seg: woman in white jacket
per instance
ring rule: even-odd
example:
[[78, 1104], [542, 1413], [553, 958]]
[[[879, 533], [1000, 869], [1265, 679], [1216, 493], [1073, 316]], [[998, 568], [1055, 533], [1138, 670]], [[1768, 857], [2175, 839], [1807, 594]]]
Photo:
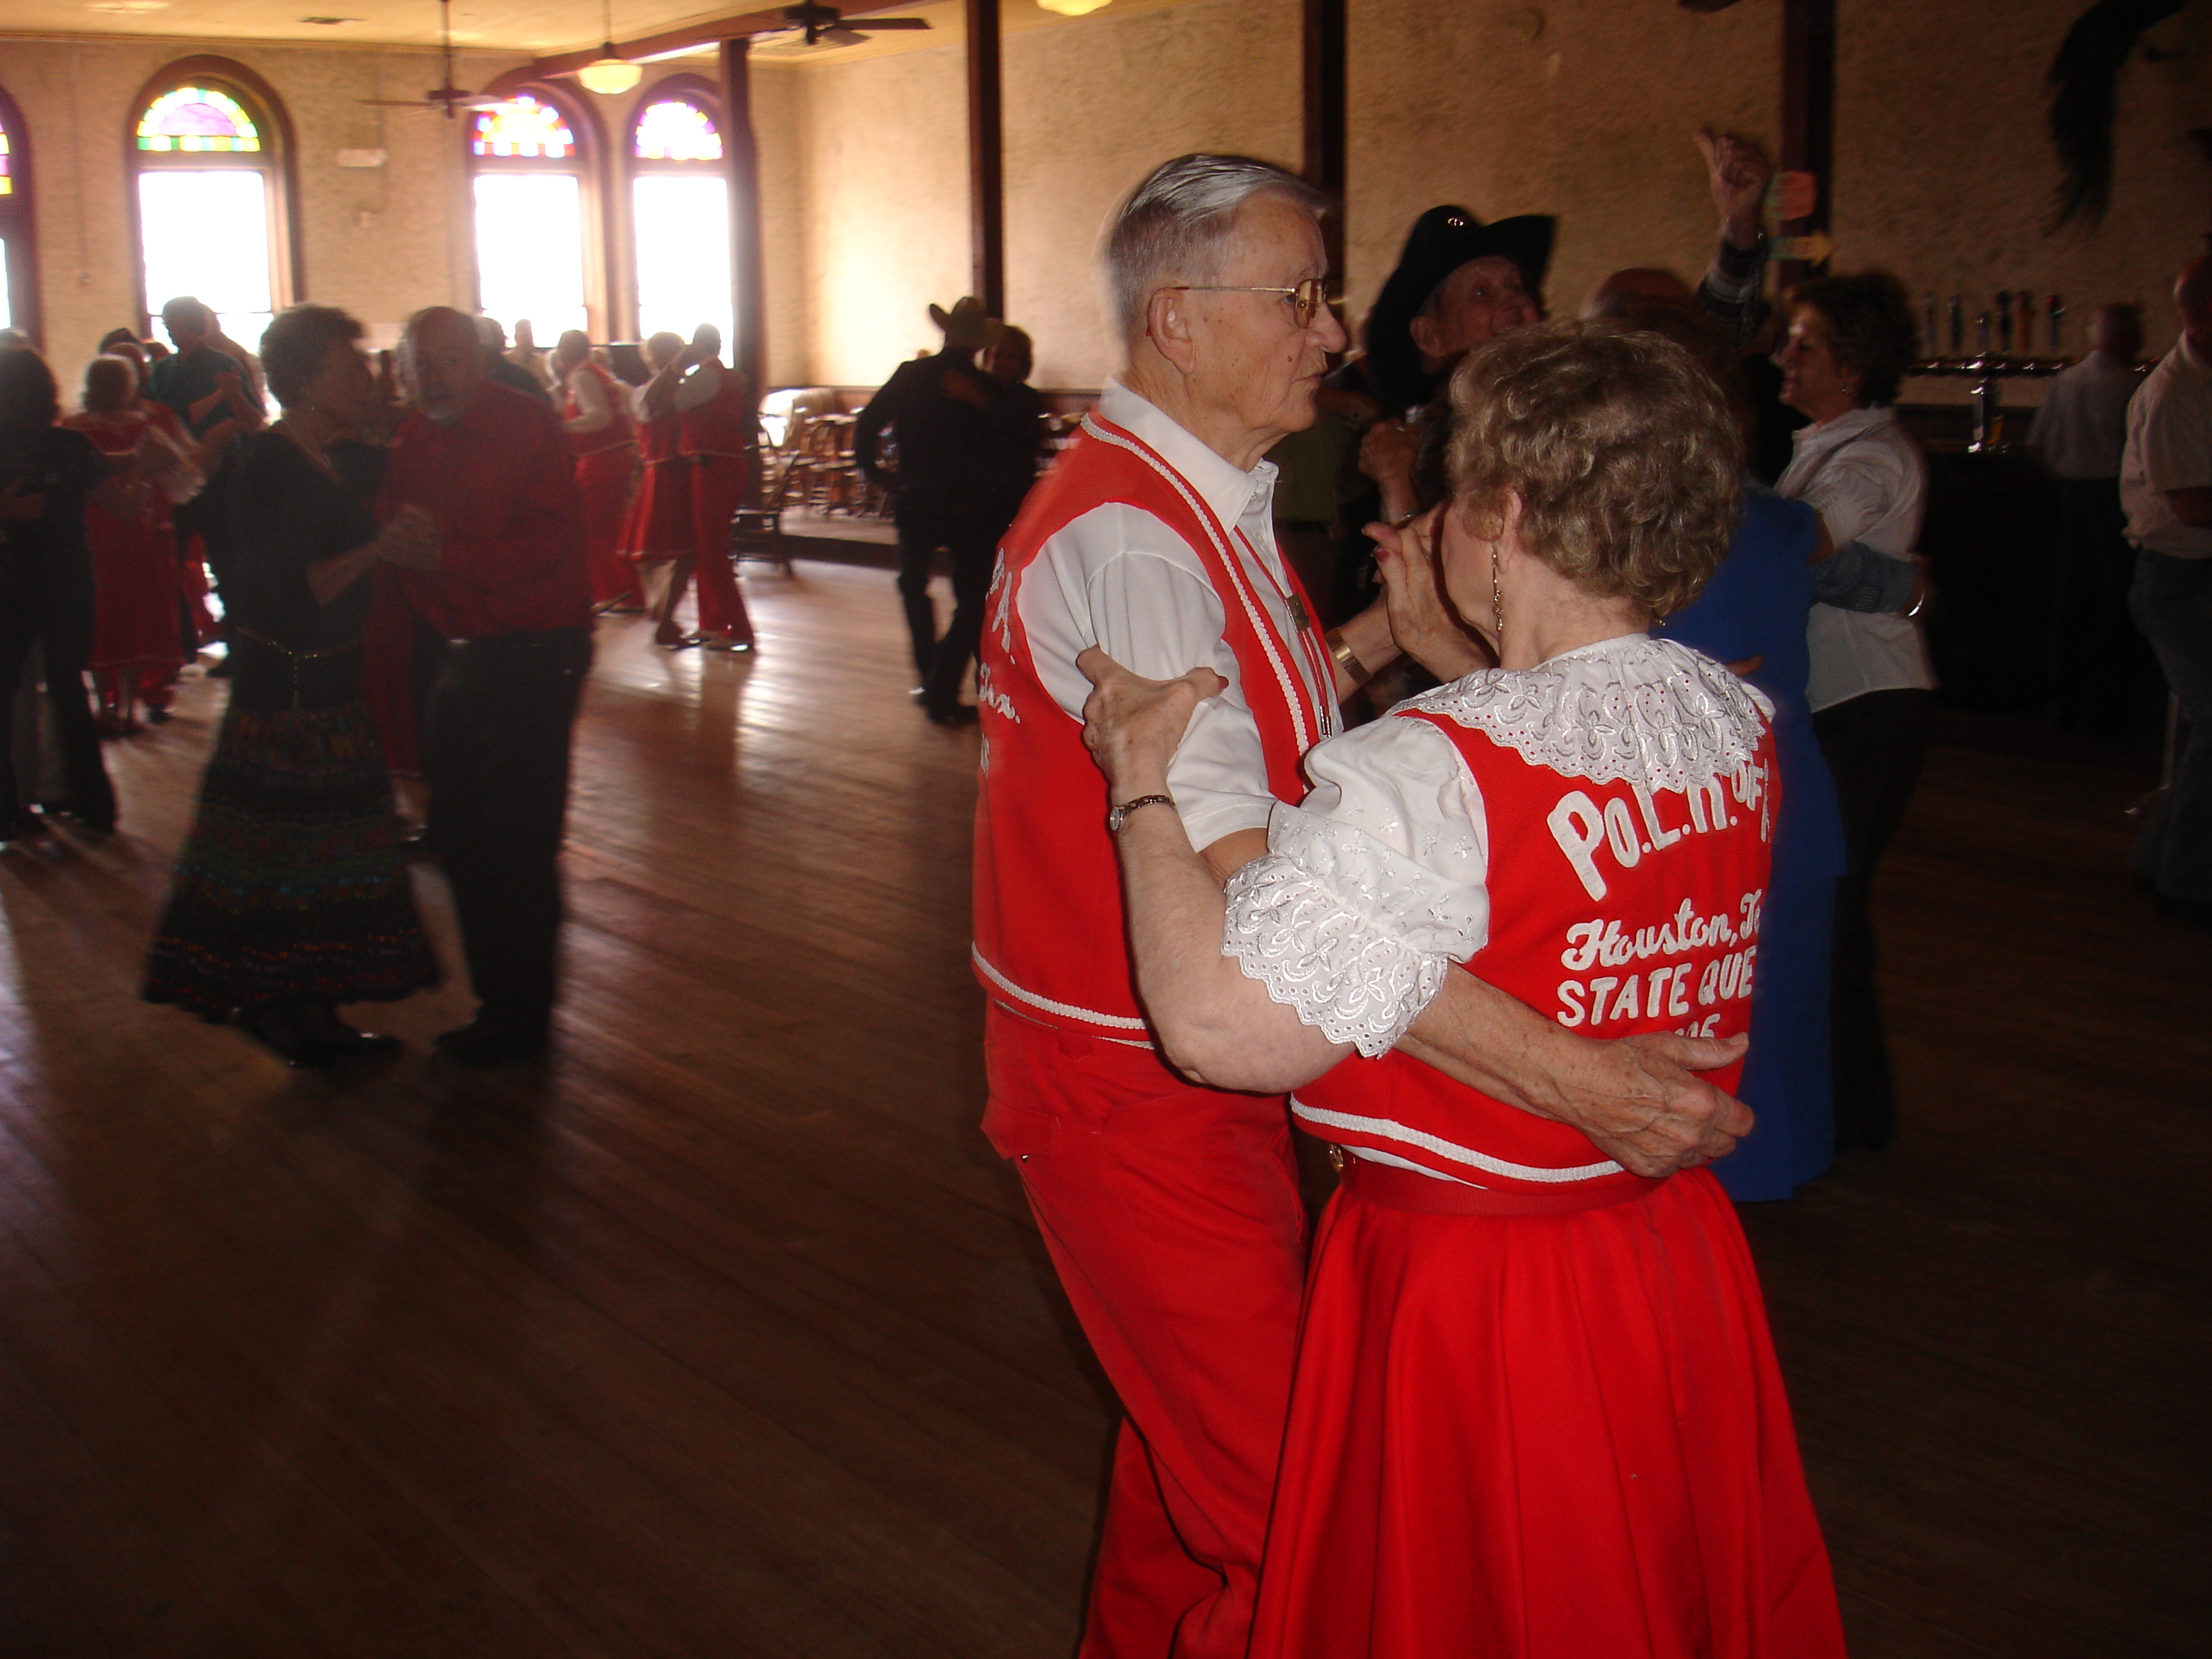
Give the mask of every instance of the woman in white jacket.
[[[1928, 739], [1935, 678], [1920, 623], [1912, 615], [1846, 611], [1816, 603], [1808, 620], [1811, 669], [1807, 694], [1816, 733], [1835, 783], [1847, 843], [1847, 870], [1837, 884], [1831, 995], [1836, 1131], [1838, 1148], [1886, 1146], [1894, 1128], [1893, 1083], [1875, 979], [1875, 945], [1869, 904], [1872, 872], [1905, 811]], [[1795, 456], [1777, 485], [1781, 495], [1808, 502], [1820, 514], [1830, 549], [1856, 543], [1908, 563], [1918, 538], [1927, 490], [1926, 461], [1891, 409], [1918, 342], [1911, 303], [1904, 286], [1883, 272], [1817, 279], [1793, 289], [1788, 296], [1790, 331], [1776, 361], [1784, 374], [1781, 397], [1812, 421], [1795, 434]]]

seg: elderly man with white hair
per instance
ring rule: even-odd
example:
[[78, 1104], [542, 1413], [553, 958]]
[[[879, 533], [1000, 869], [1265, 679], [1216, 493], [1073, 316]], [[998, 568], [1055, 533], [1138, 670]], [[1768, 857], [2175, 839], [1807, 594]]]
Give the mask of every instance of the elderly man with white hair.
[[[1271, 445], [1313, 421], [1316, 386], [1346, 337], [1328, 304], [1319, 194], [1282, 170], [1246, 158], [1200, 155], [1166, 162], [1135, 189], [1109, 228], [1105, 273], [1127, 364], [1006, 536], [989, 599], [979, 689], [984, 742], [975, 858], [975, 968], [987, 992], [988, 1137], [1016, 1166], [1065, 1289], [1125, 1407], [1082, 1650], [1087, 1655], [1229, 1656], [1244, 1653], [1288, 1397], [1304, 1261], [1304, 1224], [1284, 1097], [1215, 1090], [1178, 1075], [1158, 1054], [1132, 975], [1113, 836], [1130, 812], [1172, 809], [1219, 873], [1265, 852], [1270, 811], [1304, 797], [1304, 752], [1340, 726], [1338, 700], [1407, 647], [1448, 680], [1479, 660], [1436, 599], [1425, 525], [1379, 537], [1391, 598], [1324, 636], [1273, 538]], [[1464, 973], [1455, 973], [1403, 1042], [1408, 1052], [1516, 1107], [1574, 1124], [1626, 1168], [1655, 1176], [1720, 1154], [1749, 1127], [1748, 1113], [1683, 1068], [1727, 1064], [1741, 1048], [1673, 1036], [1593, 1044]], [[1083, 745], [1081, 651], [1096, 645], [1140, 676], [1167, 679], [1204, 664], [1227, 683], [1194, 717], [1158, 795], [1111, 801]]]

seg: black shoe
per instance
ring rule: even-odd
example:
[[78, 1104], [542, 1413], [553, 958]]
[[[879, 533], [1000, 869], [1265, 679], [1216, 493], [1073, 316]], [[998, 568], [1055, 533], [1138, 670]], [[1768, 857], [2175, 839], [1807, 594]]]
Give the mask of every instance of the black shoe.
[[345, 1024], [327, 1006], [315, 1005], [296, 1021], [301, 1030], [339, 1058], [396, 1053], [402, 1046], [398, 1037], [385, 1034], [362, 1031]]
[[439, 1035], [434, 1045], [438, 1054], [452, 1063], [469, 1068], [487, 1069], [541, 1057], [549, 1044], [544, 1031], [521, 1030], [487, 1024], [481, 1019], [469, 1025]]
[[339, 1057], [336, 1049], [306, 1033], [295, 1017], [295, 1011], [281, 1005], [267, 1005], [240, 1011], [237, 1022], [240, 1028], [294, 1069], [319, 1069], [329, 1066]]

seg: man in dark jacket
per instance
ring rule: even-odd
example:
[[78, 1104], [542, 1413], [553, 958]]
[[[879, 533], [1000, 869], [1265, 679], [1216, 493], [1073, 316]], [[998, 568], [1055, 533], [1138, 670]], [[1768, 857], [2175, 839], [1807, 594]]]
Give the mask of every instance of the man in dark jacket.
[[[996, 545], [1019, 502], [997, 486], [1012, 406], [1002, 386], [974, 362], [977, 351], [994, 343], [1003, 328], [974, 297], [965, 297], [948, 313], [932, 304], [929, 314], [945, 336], [939, 353], [902, 364], [857, 417], [854, 458], [862, 472], [894, 494], [899, 549], [898, 586], [908, 623], [920, 696], [933, 722], [950, 726], [972, 722], [975, 710], [960, 702], [961, 685], [978, 639]], [[941, 547], [950, 555], [956, 612], [941, 641], [928, 586], [934, 556]], [[879, 440], [888, 426], [896, 442], [896, 470], [879, 465]]]

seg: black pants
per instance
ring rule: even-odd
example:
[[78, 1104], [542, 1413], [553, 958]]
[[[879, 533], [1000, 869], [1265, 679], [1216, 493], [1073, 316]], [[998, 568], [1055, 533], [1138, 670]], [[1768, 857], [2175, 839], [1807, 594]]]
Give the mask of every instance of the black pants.
[[[942, 717], [958, 705], [962, 684], [980, 642], [985, 603], [999, 540], [1013, 513], [937, 499], [907, 496], [901, 499], [895, 514], [899, 539], [898, 586], [908, 623], [917, 678], [929, 713]], [[949, 553], [955, 612], [941, 641], [937, 635], [935, 611], [927, 589], [935, 556], [940, 547]]]
[[1904, 816], [1917, 778], [1932, 718], [1932, 693], [1919, 689], [1871, 692], [1814, 713], [1815, 733], [1834, 781], [1846, 844], [1847, 868], [1836, 884], [1831, 980], [1832, 1067], [1838, 1147], [1884, 1147], [1894, 1133], [1893, 1077], [1875, 982], [1876, 946], [1869, 908], [1873, 873]]
[[431, 693], [425, 754], [433, 839], [443, 855], [482, 1023], [520, 1037], [542, 1036], [554, 1001], [562, 902], [557, 864], [568, 784], [571, 736], [591, 651], [589, 630], [576, 628], [450, 644]]
[[2131, 692], [2149, 667], [2151, 653], [2129, 613], [2129, 595], [2136, 574], [2136, 551], [2125, 538], [2125, 518], [2116, 479], [2057, 481], [2059, 512], [2054, 549], [2051, 623], [2046, 653], [2046, 673], [2058, 721], [2072, 729], [2114, 733], [2126, 727]]
[[[84, 675], [94, 634], [94, 597], [88, 589], [81, 594], [34, 596], [0, 605], [0, 699], [18, 693], [27, 660], [34, 645], [40, 649], [47, 697], [70, 788], [69, 809], [90, 827], [112, 828], [117, 814], [114, 792], [105, 769]], [[14, 771], [12, 743], [0, 744], [0, 837], [13, 834], [27, 804]], [[24, 781], [34, 794], [38, 780]]]

